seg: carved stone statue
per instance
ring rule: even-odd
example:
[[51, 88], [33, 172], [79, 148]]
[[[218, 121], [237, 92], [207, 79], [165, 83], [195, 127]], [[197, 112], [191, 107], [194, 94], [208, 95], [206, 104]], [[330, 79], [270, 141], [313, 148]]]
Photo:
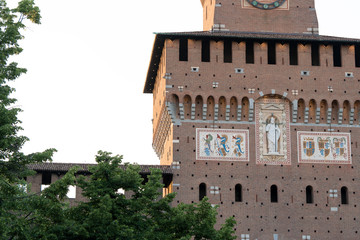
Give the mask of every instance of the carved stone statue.
[[279, 154], [279, 140], [281, 132], [281, 131], [277, 124], [276, 126], [275, 119], [273, 116], [270, 119], [270, 121], [266, 126], [267, 140], [268, 154]]

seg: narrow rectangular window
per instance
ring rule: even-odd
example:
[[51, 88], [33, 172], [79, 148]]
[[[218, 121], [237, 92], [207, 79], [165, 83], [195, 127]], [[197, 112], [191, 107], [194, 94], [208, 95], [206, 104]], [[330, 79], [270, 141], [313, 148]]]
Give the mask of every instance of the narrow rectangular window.
[[268, 45], [268, 64], [276, 64], [276, 46], [275, 42], [268, 42], [267, 47]]
[[188, 61], [188, 39], [180, 39], [179, 48], [179, 61]]
[[77, 198], [76, 197], [76, 186], [69, 186], [68, 189], [67, 197], [73, 199]]
[[360, 45], [355, 45], [355, 67], [360, 67]]
[[314, 202], [313, 194], [313, 190], [312, 186], [307, 186], [306, 189], [306, 203], [309, 204], [315, 203]]
[[51, 172], [43, 172], [42, 175], [42, 185], [50, 185], [51, 183]]
[[254, 64], [254, 43], [249, 41], [250, 42], [246, 42], [246, 63], [249, 64]]
[[312, 66], [320, 66], [320, 59], [319, 44], [315, 43], [312, 43], [311, 46], [311, 54]]
[[289, 45], [290, 65], [298, 65], [298, 44], [296, 43], [290, 43]]
[[235, 187], [235, 202], [242, 202], [242, 186], [239, 184], [238, 183]]
[[230, 41], [226, 40], [225, 42], [224, 40], [224, 63], [232, 63], [232, 41]]
[[271, 202], [276, 203], [274, 202], [278, 202], [278, 190], [276, 185], [272, 185], [270, 189], [270, 191], [271, 197], [270, 195]]
[[347, 187], [342, 187], [341, 190], [341, 204], [349, 204], [348, 193], [348, 191]]
[[341, 45], [339, 44], [334, 44], [333, 47], [333, 63], [334, 67], [340, 67], [342, 66], [341, 51]]
[[205, 183], [201, 183], [199, 186], [199, 201], [201, 201], [207, 194], [206, 195], [207, 188], [206, 190], [206, 185]]
[[208, 40], [202, 40], [202, 50], [201, 52], [202, 62], [210, 62], [210, 41]]

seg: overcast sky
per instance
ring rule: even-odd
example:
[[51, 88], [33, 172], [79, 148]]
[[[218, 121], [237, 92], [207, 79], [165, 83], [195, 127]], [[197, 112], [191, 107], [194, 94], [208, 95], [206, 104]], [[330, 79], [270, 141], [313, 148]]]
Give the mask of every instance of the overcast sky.
[[[31, 139], [24, 147], [24, 153], [41, 151], [47, 148], [56, 148], [58, 151], [54, 157], [54, 162], [93, 162], [95, 154], [100, 149], [123, 155], [126, 162], [136, 162], [140, 164], [159, 164], [158, 159], [152, 148], [152, 95], [142, 93], [155, 35], [154, 32], [191, 31], [202, 31], [202, 9], [200, 0], [104, 0], [100, 1], [90, 0], [34, 0], [41, 9], [42, 24], [38, 26], [30, 25], [25, 33], [25, 40], [20, 44], [24, 49], [23, 53], [16, 59], [22, 67], [28, 68], [28, 73], [17, 80], [13, 86], [18, 90], [14, 95], [18, 100], [18, 104], [24, 111], [19, 115], [25, 130], [21, 133]], [[327, 35], [360, 38], [360, 31], [357, 25], [360, 0], [316, 0], [316, 5], [320, 28], [320, 34]], [[17, 0], [9, 0], [10, 5]]]

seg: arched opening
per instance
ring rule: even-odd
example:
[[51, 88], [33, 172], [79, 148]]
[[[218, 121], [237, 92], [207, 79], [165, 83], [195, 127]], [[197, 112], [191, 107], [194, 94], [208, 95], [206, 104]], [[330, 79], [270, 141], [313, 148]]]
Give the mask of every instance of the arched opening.
[[349, 204], [348, 193], [348, 188], [344, 186], [344, 187], [341, 188], [341, 204]]
[[324, 98], [320, 103], [320, 123], [327, 123], [327, 117], [328, 105], [326, 100]]
[[338, 119], [339, 105], [337, 100], [334, 100], [332, 103], [332, 112], [331, 119], [332, 117], [331, 122], [334, 123], [338, 123]]
[[191, 98], [189, 95], [185, 95], [184, 98], [184, 103], [183, 101], [184, 109], [184, 115], [185, 119], [190, 119], [191, 117], [191, 107], [192, 103]]
[[354, 104], [354, 122], [353, 120], [354, 125], [357, 124], [359, 124], [360, 123], [359, 119], [360, 115], [360, 102], [358, 99]]
[[195, 100], [195, 119], [202, 119], [203, 105], [203, 100], [202, 96], [198, 95]]
[[237, 184], [235, 187], [235, 202], [242, 202], [242, 186], [241, 184]]
[[245, 96], [242, 100], [242, 121], [248, 121], [249, 119], [249, 99], [246, 97]]
[[270, 189], [270, 196], [271, 194], [270, 198], [272, 199], [270, 199], [272, 203], [277, 203], [278, 201], [278, 189], [276, 185], [272, 185]]
[[217, 106], [219, 106], [218, 119], [221, 120], [225, 120], [226, 118], [226, 100], [224, 96], [220, 97], [219, 101], [219, 105]]
[[349, 124], [350, 120], [350, 111], [351, 109], [350, 102], [346, 100], [345, 102], [344, 100], [343, 107], [343, 124]]
[[180, 114], [179, 107], [179, 97], [175, 94], [174, 93], [171, 97], [171, 105], [173, 106], [173, 110], [175, 115], [175, 118], [179, 118]]
[[310, 185], [306, 187], [306, 202], [307, 204], [311, 204], [314, 203], [313, 192], [313, 190], [312, 185], [311, 187]]
[[201, 183], [199, 186], [199, 201], [201, 201], [206, 195], [206, 185], [205, 183]]
[[305, 101], [303, 99], [299, 99], [298, 102], [298, 122], [302, 123], [304, 122], [305, 108]]
[[316, 102], [314, 99], [311, 99], [309, 103], [309, 121], [307, 122], [311, 123], [315, 123], [316, 121], [316, 111], [317, 107]]
[[211, 96], [209, 96], [207, 100], [207, 119], [209, 120], [213, 118], [214, 118], [214, 108], [215, 102], [213, 97]]
[[230, 100], [230, 120], [235, 121], [237, 118], [237, 112], [238, 104], [237, 99], [236, 97], [232, 97]]

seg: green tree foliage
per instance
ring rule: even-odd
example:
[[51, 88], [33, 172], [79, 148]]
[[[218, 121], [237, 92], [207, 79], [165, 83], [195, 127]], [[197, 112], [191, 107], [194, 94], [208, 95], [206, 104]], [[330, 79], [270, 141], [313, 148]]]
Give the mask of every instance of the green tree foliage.
[[[61, 197], [55, 205], [61, 208], [53, 210], [53, 216], [48, 216], [47, 221], [53, 223], [46, 226], [43, 236], [37, 237], [53, 236], [47, 239], [109, 239], [144, 240], [173, 240], [177, 239], [188, 240], [192, 239], [199, 240], [207, 239], [216, 240], [228, 240], [235, 239], [233, 230], [235, 223], [233, 218], [227, 219], [225, 224], [218, 230], [215, 229], [217, 210], [205, 199], [197, 204], [180, 204], [174, 207], [170, 206], [175, 194], [170, 194], [161, 199], [161, 192], [162, 186], [161, 182], [162, 174], [159, 169], [153, 169], [151, 175], [148, 176], [148, 180], [144, 185], [144, 180], [139, 173], [139, 166], [133, 165], [120, 165], [122, 156], [113, 156], [109, 153], [100, 151], [96, 157], [97, 165], [90, 169], [91, 176], [79, 176], [76, 180], [72, 178], [69, 182], [69, 177], [73, 175], [74, 169], [63, 178], [56, 183], [57, 189], [51, 186], [45, 190], [46, 194], [52, 193], [55, 197], [59, 192], [66, 193], [66, 186], [75, 184], [83, 190], [83, 196], [87, 197], [89, 201], [81, 202], [75, 206], [62, 208]], [[126, 197], [117, 190], [122, 189], [131, 194]], [[47, 194], [47, 200], [53, 198], [52, 204], [56, 203], [56, 199]]]
[[[17, 239], [70, 240], [94, 239], [159, 240], [173, 240], [177, 239], [186, 240], [195, 239], [228, 240], [235, 239], [233, 229], [235, 222], [232, 218], [227, 219], [218, 231], [214, 228], [217, 212], [206, 199], [197, 204], [181, 204], [175, 207], [170, 206], [175, 194], [161, 198], [161, 172], [154, 169], [145, 184], [139, 174], [140, 166], [130, 165], [121, 166], [122, 156], [113, 156], [109, 153], [100, 151], [96, 158], [98, 164], [90, 169], [91, 175], [76, 177], [77, 167], [73, 168], [62, 178], [40, 193], [30, 193], [25, 184], [25, 178], [34, 172], [27, 169], [28, 164], [45, 162], [51, 158], [56, 149], [49, 149], [43, 152], [30, 154], [24, 154], [21, 150], [27, 138], [17, 134], [22, 129], [17, 114], [22, 110], [14, 106], [16, 99], [10, 97], [15, 90], [9, 86], [9, 82], [16, 80], [20, 75], [26, 73], [26, 69], [20, 68], [18, 64], [9, 60], [13, 56], [23, 52], [18, 42], [23, 38], [22, 31], [25, 27], [25, 21], [29, 20], [37, 25], [41, 22], [40, 10], [35, 5], [33, 0], [21, 0], [16, 8], [10, 9], [7, 5], [5, 0], [0, 0], [0, 239], [13, 240]], [[83, 189], [83, 195], [89, 200], [73, 206], [69, 206], [66, 195], [71, 184]], [[131, 193], [131, 197], [126, 197], [118, 192], [119, 188]]]
[[18, 133], [22, 129], [20, 125], [20, 121], [16, 115], [22, 110], [14, 106], [17, 100], [9, 96], [16, 90], [9, 86], [9, 82], [16, 80], [22, 74], [26, 73], [26, 69], [20, 68], [16, 62], [12, 62], [8, 59], [22, 52], [19, 42], [24, 36], [20, 33], [25, 27], [24, 21], [29, 20], [36, 24], [40, 24], [40, 13], [39, 8], [35, 6], [33, 0], [23, 0], [19, 2], [17, 7], [13, 9], [8, 8], [5, 0], [0, 0], [0, 234], [2, 238], [7, 239], [8, 234], [14, 231], [20, 231], [23, 226], [27, 224], [24, 220], [32, 215], [29, 211], [28, 206], [22, 205], [23, 199], [27, 199], [28, 197], [19, 185], [25, 183], [24, 178], [32, 172], [26, 168], [26, 164], [42, 162], [50, 160], [55, 150], [49, 149], [41, 153], [25, 154], [21, 152], [21, 148], [28, 139], [23, 136], [19, 136]]

